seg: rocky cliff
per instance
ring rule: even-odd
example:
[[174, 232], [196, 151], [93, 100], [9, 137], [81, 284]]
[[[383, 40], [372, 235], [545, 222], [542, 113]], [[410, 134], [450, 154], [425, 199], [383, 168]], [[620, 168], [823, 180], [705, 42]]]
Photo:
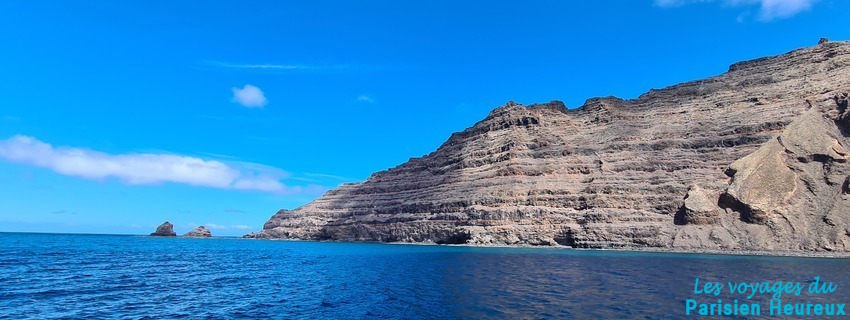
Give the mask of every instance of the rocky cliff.
[[373, 175], [363, 182], [343, 185], [301, 208], [278, 211], [254, 237], [461, 244], [504, 244], [557, 245], [587, 248], [632, 247], [656, 247], [773, 250], [850, 251], [850, 112], [850, 43], [824, 43], [777, 56], [736, 63], [723, 75], [650, 91], [631, 101], [613, 97], [588, 99], [579, 109], [567, 109], [560, 101], [524, 106], [511, 102], [492, 111], [484, 120], [452, 136], [434, 152]]

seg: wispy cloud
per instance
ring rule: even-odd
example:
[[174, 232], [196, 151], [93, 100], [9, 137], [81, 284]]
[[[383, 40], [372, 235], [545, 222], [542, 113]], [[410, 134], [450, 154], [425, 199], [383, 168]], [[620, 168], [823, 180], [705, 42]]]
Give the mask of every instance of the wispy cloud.
[[233, 63], [217, 61], [204, 61], [203, 64], [209, 65], [222, 68], [233, 69], [238, 69], [260, 71], [314, 71], [318, 72], [325, 71], [341, 71], [367, 69], [381, 69], [377, 66], [360, 65], [360, 66], [345, 64], [312, 65], [298, 64], [286, 64], [264, 63]]
[[[797, 14], [810, 9], [819, 0], [654, 0], [655, 5], [661, 7], [675, 7], [692, 4], [701, 3], [719, 3], [725, 6], [732, 7], [759, 6], [758, 16], [758, 20], [763, 21], [769, 21], [791, 17]], [[744, 16], [740, 14], [738, 21], [742, 20]]]
[[211, 223], [207, 223], [203, 225], [207, 228], [211, 230], [246, 230], [253, 229], [249, 226], [245, 225], [226, 225]]
[[60, 210], [51, 212], [53, 214], [70, 214], [75, 215], [78, 213], [76, 212], [65, 210]]
[[302, 173], [295, 176], [290, 177], [289, 179], [306, 182], [312, 183], [323, 184], [337, 184], [337, 185], [341, 182], [349, 182], [356, 181], [356, 179], [334, 175], [329, 174], [313, 173]]
[[208, 152], [200, 152], [200, 154], [201, 154], [215, 158], [224, 159], [237, 160], [241, 159], [239, 157], [228, 155], [221, 154]]
[[261, 108], [265, 106], [268, 102], [263, 92], [258, 87], [248, 84], [247, 84], [242, 88], [234, 87], [231, 89], [233, 93], [233, 97], [232, 101], [241, 105], [245, 107], [252, 108]]
[[245, 211], [237, 209], [227, 209], [223, 211], [226, 213], [245, 213]]
[[699, 3], [717, 1], [715, 0], [654, 0], [655, 5], [661, 7], [674, 7], [681, 6], [687, 4]]
[[761, 20], [769, 20], [785, 18], [793, 16], [799, 13], [810, 9], [817, 0], [761, 0], [761, 6], [759, 15]]
[[336, 175], [319, 173], [305, 173], [302, 175], [310, 177], [327, 178], [341, 180], [354, 180], [351, 178]]
[[228, 122], [237, 122], [260, 123], [277, 123], [288, 120], [288, 118], [282, 117], [258, 116], [252, 116], [248, 117], [242, 116], [233, 116], [211, 115], [197, 115], [198, 118], [213, 120], [218, 120]]
[[361, 95], [356, 98], [356, 99], [358, 102], [369, 103], [373, 103], [375, 102], [374, 98], [371, 97], [367, 95]]
[[308, 187], [287, 187], [278, 180], [287, 175], [284, 171], [263, 165], [247, 163], [226, 164], [222, 162], [191, 157], [166, 154], [110, 154], [81, 148], [63, 147], [56, 147], [31, 137], [17, 135], [5, 140], [0, 140], [0, 159], [32, 166], [46, 168], [64, 175], [94, 180], [113, 178], [129, 185], [146, 185], [164, 183], [175, 183], [214, 188], [263, 191], [287, 194], [298, 194], [311, 190], [312, 186]]
[[228, 68], [254, 69], [269, 69], [290, 70], [311, 69], [311, 67], [300, 65], [293, 65], [271, 64], [234, 64], [219, 62], [212, 62], [212, 64]]

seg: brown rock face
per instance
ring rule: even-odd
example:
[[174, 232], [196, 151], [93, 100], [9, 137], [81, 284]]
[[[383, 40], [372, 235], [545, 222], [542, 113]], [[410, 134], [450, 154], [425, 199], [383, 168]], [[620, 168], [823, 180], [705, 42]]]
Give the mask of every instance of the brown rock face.
[[205, 238], [212, 237], [211, 232], [211, 231], [207, 229], [203, 226], [199, 226], [199, 227], [190, 231], [183, 235], [183, 237], [196, 237]]
[[675, 218], [677, 224], [711, 225], [719, 223], [722, 217], [721, 212], [717, 205], [717, 197], [709, 194], [703, 189], [695, 185], [689, 188], [685, 197], [684, 202]]
[[155, 232], [150, 234], [150, 236], [176, 236], [176, 234], [173, 229], [173, 224], [167, 221], [162, 224], [158, 226]]
[[850, 131], [850, 43], [830, 42], [776, 56], [733, 64], [726, 74], [651, 91], [631, 101], [612, 97], [589, 99], [581, 108], [569, 109], [559, 102], [525, 106], [509, 103], [492, 111], [484, 120], [461, 132], [455, 133], [433, 153], [371, 176], [364, 182], [343, 185], [301, 208], [276, 212], [255, 237], [439, 243], [557, 245], [598, 248], [635, 246], [767, 250], [850, 251], [850, 166], [847, 162]]

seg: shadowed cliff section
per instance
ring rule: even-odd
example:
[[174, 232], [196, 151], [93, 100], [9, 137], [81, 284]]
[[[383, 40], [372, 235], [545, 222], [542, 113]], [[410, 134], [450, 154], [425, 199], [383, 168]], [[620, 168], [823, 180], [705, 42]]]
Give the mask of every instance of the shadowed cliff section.
[[295, 210], [281, 210], [269, 219], [262, 231], [249, 237], [304, 239], [461, 244], [554, 245], [588, 248], [635, 247], [660, 247], [767, 250], [850, 251], [850, 166], [847, 162], [850, 124], [850, 44], [832, 42], [775, 56], [735, 64], [723, 75], [651, 91], [631, 101], [612, 97], [590, 99], [578, 109], [568, 109], [559, 101], [525, 106], [512, 102], [493, 110], [486, 118], [463, 131], [454, 134], [434, 152], [372, 175], [366, 181], [342, 186]]

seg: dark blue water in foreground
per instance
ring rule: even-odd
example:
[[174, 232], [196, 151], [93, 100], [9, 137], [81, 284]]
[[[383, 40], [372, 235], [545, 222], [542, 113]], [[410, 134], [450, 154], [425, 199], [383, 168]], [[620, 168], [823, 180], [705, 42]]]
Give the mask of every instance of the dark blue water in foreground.
[[[719, 297], [694, 295], [695, 276], [704, 281], [810, 281], [815, 275], [839, 285], [833, 294], [795, 297], [796, 301], [838, 303], [850, 302], [850, 260], [638, 253], [555, 249], [511, 249], [432, 246], [209, 239], [156, 238], [136, 236], [34, 234], [0, 233], [0, 318], [177, 318], [222, 319], [238, 318], [425, 319], [484, 318], [514, 319], [537, 318], [685, 318], [685, 298], [711, 302]], [[763, 315], [769, 310], [764, 302]]]

